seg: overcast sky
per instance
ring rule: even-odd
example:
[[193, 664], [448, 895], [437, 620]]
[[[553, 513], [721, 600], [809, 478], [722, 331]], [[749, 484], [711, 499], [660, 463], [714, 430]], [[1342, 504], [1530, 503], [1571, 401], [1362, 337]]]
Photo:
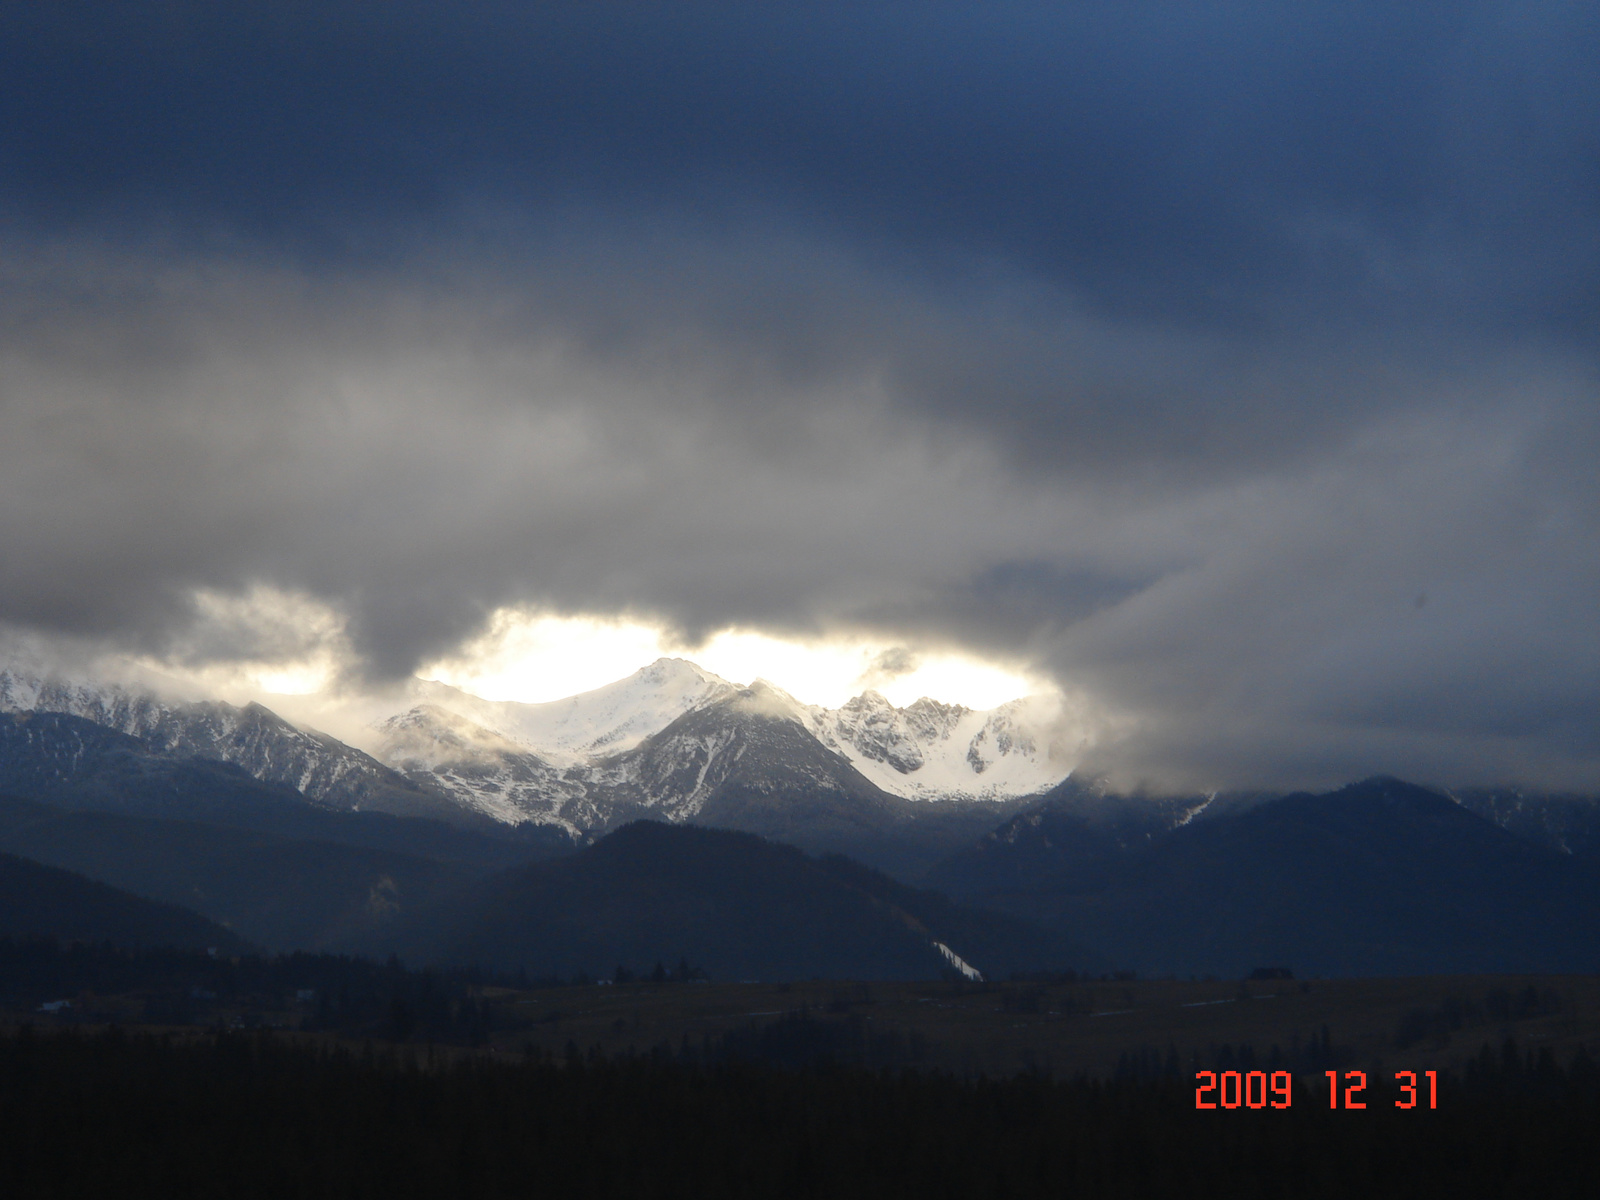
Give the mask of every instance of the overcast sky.
[[603, 4], [3, 4], [0, 19], [0, 623], [192, 663], [294, 659], [335, 629], [352, 677], [381, 682], [458, 651], [504, 606], [665, 622], [692, 645], [725, 627], [961, 650], [1032, 667], [1102, 714], [1092, 763], [1170, 786], [1319, 785], [1384, 770], [1447, 784], [1504, 780], [1600, 788], [1600, 69], [1600, 7], [1578, 3]]

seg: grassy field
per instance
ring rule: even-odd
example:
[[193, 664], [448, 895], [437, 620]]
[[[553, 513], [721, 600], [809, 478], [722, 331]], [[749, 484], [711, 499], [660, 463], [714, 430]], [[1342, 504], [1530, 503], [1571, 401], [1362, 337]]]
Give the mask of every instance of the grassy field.
[[1525, 1049], [1549, 1048], [1564, 1062], [1580, 1045], [1600, 1054], [1600, 978], [1585, 976], [1479, 976], [1349, 980], [1218, 982], [1144, 981], [973, 984], [955, 983], [636, 984], [493, 993], [492, 1000], [519, 1018], [491, 1040], [496, 1052], [520, 1052], [528, 1045], [559, 1056], [569, 1046], [611, 1054], [727, 1044], [784, 1047], [784, 1032], [803, 1025], [823, 1032], [822, 1050], [870, 1066], [906, 1065], [971, 1074], [1007, 1075], [1035, 1069], [1061, 1077], [1159, 1069], [1175, 1054], [1183, 1071], [1213, 1066], [1221, 1055], [1247, 1047], [1263, 1065], [1276, 1047], [1282, 1065], [1305, 1075], [1333, 1066], [1383, 1071], [1459, 1068], [1486, 1044], [1497, 1050], [1509, 1036]]
[[[257, 969], [197, 958], [166, 965], [129, 961], [119, 984], [103, 974], [98, 992], [82, 978], [19, 989], [20, 975], [0, 990], [12, 996], [0, 1024], [38, 1027], [115, 1025], [189, 1030], [264, 1027], [317, 1038], [421, 1047], [433, 1041], [496, 1057], [663, 1054], [702, 1062], [733, 1056], [800, 1066], [826, 1060], [872, 1067], [903, 1067], [994, 1077], [1036, 1072], [1060, 1078], [1179, 1073], [1234, 1067], [1285, 1070], [1312, 1081], [1328, 1069], [1376, 1071], [1375, 1081], [1399, 1070], [1459, 1070], [1486, 1045], [1497, 1054], [1509, 1037], [1525, 1053], [1548, 1049], [1564, 1064], [1581, 1047], [1600, 1059], [1600, 976], [1490, 976], [1315, 980], [1201, 981], [1114, 979], [976, 984], [967, 981], [738, 983], [646, 982], [514, 988], [431, 980], [427, 974], [333, 960], [334, 974], [318, 981], [290, 961]], [[71, 1000], [56, 1013], [40, 1011], [41, 1000]]]

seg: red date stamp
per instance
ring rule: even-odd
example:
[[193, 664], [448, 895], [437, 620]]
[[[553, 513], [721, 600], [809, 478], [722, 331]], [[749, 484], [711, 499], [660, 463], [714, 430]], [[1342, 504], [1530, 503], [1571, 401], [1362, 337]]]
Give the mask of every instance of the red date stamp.
[[[1285, 1108], [1292, 1106], [1294, 1088], [1292, 1075], [1286, 1071], [1268, 1073], [1261, 1071], [1198, 1071], [1196, 1075], [1196, 1109]], [[1327, 1071], [1330, 1109], [1365, 1110], [1369, 1106], [1362, 1097], [1368, 1086], [1368, 1076], [1364, 1071], [1355, 1070], [1345, 1072]], [[1396, 1072], [1395, 1077], [1401, 1096], [1394, 1101], [1394, 1106], [1403, 1109], [1417, 1108], [1421, 1102], [1419, 1074], [1410, 1070]], [[1420, 1075], [1426, 1079], [1427, 1108], [1437, 1109], [1437, 1072], [1427, 1070]]]

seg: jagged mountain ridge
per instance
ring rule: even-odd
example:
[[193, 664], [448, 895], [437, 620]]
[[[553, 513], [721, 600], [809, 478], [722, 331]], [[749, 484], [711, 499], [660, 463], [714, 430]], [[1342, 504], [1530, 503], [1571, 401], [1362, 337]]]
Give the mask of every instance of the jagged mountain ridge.
[[908, 878], [982, 833], [1022, 801], [952, 799], [936, 804], [887, 793], [840, 753], [822, 743], [809, 728], [805, 707], [777, 688], [760, 682], [688, 711], [626, 752], [563, 768], [455, 714], [422, 705], [385, 723], [380, 755], [422, 780], [456, 790], [462, 803], [501, 818], [558, 825], [574, 833], [604, 833], [639, 817], [744, 830], [814, 850], [847, 853]]
[[[688, 794], [704, 790], [704, 778], [680, 795], [676, 771], [660, 768], [663, 745], [643, 756], [642, 745], [696, 712], [731, 712], [730, 701], [760, 692], [767, 716], [790, 722], [881, 792], [917, 801], [1005, 801], [1041, 793], [1067, 775], [1067, 767], [1052, 755], [1048, 730], [1057, 713], [1049, 698], [1025, 698], [985, 712], [923, 699], [901, 710], [870, 690], [836, 710], [802, 704], [763, 680], [745, 690], [684, 660], [661, 659], [626, 679], [562, 701], [537, 705], [485, 701], [441, 684], [422, 685], [425, 702], [382, 723], [378, 756], [423, 786], [442, 788], [470, 807], [502, 820], [534, 820], [580, 829], [615, 827], [624, 808], [685, 819], [698, 809]], [[680, 755], [704, 753], [707, 765], [720, 757], [715, 741], [733, 734], [709, 731], [699, 722], [705, 742], [689, 748], [683, 729], [674, 734]], [[796, 752], [814, 760], [814, 747], [796, 745]]]
[[261, 781], [285, 785], [313, 801], [334, 808], [445, 818], [459, 815], [458, 806], [435, 791], [408, 778], [370, 756], [326, 734], [298, 727], [256, 702], [240, 707], [214, 700], [182, 700], [166, 697], [153, 689], [116, 682], [70, 680], [12, 667], [0, 671], [0, 712], [67, 714], [137, 739], [149, 750], [175, 759], [202, 758], [234, 764]]
[[[1069, 766], [1051, 749], [1050, 728], [1057, 716], [1057, 704], [1049, 697], [1026, 697], [989, 710], [973, 710], [924, 698], [900, 710], [879, 693], [869, 690], [837, 709], [802, 704], [764, 680], [756, 683], [785, 698], [786, 713], [883, 790], [912, 799], [1007, 799], [1044, 792], [1068, 776]], [[556, 768], [579, 766], [627, 752], [686, 713], [710, 707], [744, 689], [683, 659], [660, 659], [623, 680], [563, 700], [540, 704], [487, 701], [436, 682], [420, 683], [416, 690], [420, 709], [440, 709], [465, 719]], [[412, 763], [418, 760], [415, 740], [406, 745]]]
[[880, 790], [845, 759], [813, 736], [799, 717], [800, 706], [776, 688], [761, 683], [720, 695], [708, 705], [692, 708], [624, 752], [564, 768], [463, 717], [434, 706], [420, 706], [385, 723], [381, 754], [404, 771], [455, 790], [462, 802], [505, 820], [533, 820], [589, 830], [612, 828], [643, 815], [679, 823], [698, 818], [709, 824], [728, 807], [730, 790], [745, 797], [741, 808], [752, 809], [754, 797], [769, 797], [768, 808], [792, 807], [802, 795], [828, 794], [860, 819], [875, 815], [880, 823], [897, 819], [897, 799]]
[[1048, 731], [1056, 715], [1054, 702], [1048, 697], [1025, 697], [986, 711], [944, 704], [925, 697], [900, 710], [875, 691], [867, 691], [834, 711], [814, 705], [804, 709], [806, 724], [824, 745], [839, 752], [881, 789], [912, 799], [1006, 799], [1043, 792], [1067, 775], [1066, 767], [1053, 761]]
[[[1054, 775], [1045, 739], [1026, 703], [983, 713], [924, 700], [901, 711], [871, 692], [838, 711], [807, 706], [765, 682], [741, 689], [683, 660], [660, 660], [625, 680], [549, 706], [484, 701], [451, 688], [419, 681], [412, 696], [434, 698], [387, 720], [376, 730], [375, 757], [284, 719], [258, 704], [237, 707], [214, 700], [180, 698], [128, 682], [65, 680], [42, 671], [0, 671], [0, 710], [68, 715], [139, 740], [141, 752], [192, 763], [221, 761], [331, 808], [443, 818], [457, 823], [551, 828], [579, 841], [640, 817], [723, 825], [795, 842], [808, 848], [859, 854], [878, 865], [913, 875], [988, 828], [1038, 782], [1041, 762]], [[987, 791], [932, 789], [922, 777], [959, 759], [968, 778], [988, 774]], [[556, 744], [548, 752], [527, 742], [545, 736]]]

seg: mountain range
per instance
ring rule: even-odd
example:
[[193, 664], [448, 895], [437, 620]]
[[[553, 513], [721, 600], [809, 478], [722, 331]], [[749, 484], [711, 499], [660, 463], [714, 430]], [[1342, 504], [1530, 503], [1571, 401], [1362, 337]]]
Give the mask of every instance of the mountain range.
[[1377, 776], [1321, 795], [1162, 798], [1120, 797], [1073, 781], [930, 871], [929, 881], [962, 903], [1006, 913], [1058, 930], [1136, 970], [1238, 976], [1257, 967], [1284, 965], [1304, 973], [1332, 975], [1600, 970], [1600, 859], [1574, 855], [1503, 829], [1442, 791]]
[[724, 978], [1130, 968], [1146, 972], [1235, 975], [1266, 965], [1319, 974], [1597, 969], [1600, 957], [1600, 807], [1592, 798], [1499, 787], [1452, 794], [1380, 777], [1325, 794], [1126, 795], [1050, 757], [1048, 707], [1024, 702], [978, 714], [926, 700], [899, 710], [871, 692], [834, 711], [807, 707], [768, 683], [740, 687], [678, 660], [663, 660], [619, 683], [549, 706], [486, 701], [438, 684], [417, 684], [407, 706], [376, 725], [367, 751], [293, 724], [264, 708], [172, 695], [142, 684], [0, 671], [0, 850], [196, 913], [261, 947], [323, 949], [589, 974], [686, 958]]
[[[376, 725], [368, 753], [315, 730], [300, 728], [258, 704], [236, 707], [213, 699], [172, 698], [148, 684], [89, 678], [65, 679], [42, 668], [13, 665], [0, 672], [0, 712], [72, 716], [138, 740], [151, 758], [230, 763], [264, 784], [286, 786], [324, 808], [431, 818], [470, 828], [541, 827], [581, 842], [641, 817], [735, 828], [786, 840], [813, 851], [849, 853], [900, 873], [915, 874], [986, 830], [1005, 812], [1064, 778], [1070, 767], [1050, 747], [1055, 708], [1049, 698], [1025, 698], [983, 713], [926, 699], [900, 710], [872, 691], [835, 710], [804, 705], [767, 682], [741, 688], [683, 660], [662, 659], [618, 683], [545, 705], [487, 701], [436, 682], [416, 681], [411, 706]], [[19, 725], [10, 739], [31, 736]]]

